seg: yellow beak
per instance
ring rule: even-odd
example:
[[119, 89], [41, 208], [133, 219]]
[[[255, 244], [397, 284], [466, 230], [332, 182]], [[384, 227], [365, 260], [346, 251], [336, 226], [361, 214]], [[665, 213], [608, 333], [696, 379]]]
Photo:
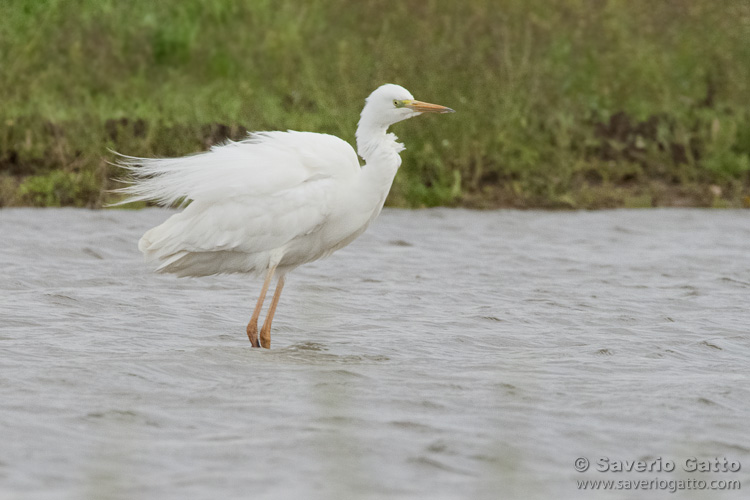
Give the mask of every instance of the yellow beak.
[[411, 101], [406, 101], [405, 106], [415, 111], [425, 113], [451, 113], [455, 112], [453, 109], [440, 105], [423, 102], [421, 101], [413, 100]]

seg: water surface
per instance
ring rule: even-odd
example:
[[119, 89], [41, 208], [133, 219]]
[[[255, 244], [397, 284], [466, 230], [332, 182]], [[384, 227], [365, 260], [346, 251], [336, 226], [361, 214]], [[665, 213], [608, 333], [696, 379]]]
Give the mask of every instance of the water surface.
[[[244, 330], [261, 283], [239, 275], [186, 280], [150, 273], [135, 246], [141, 234], [170, 215], [165, 210], [109, 211], [12, 209], [0, 211], [0, 498], [130, 499], [239, 498], [445, 498], [609, 498], [602, 492], [579, 492], [577, 479], [737, 479], [750, 489], [750, 312], [750, 217], [743, 211], [663, 210], [547, 213], [543, 212], [438, 210], [410, 211], [388, 210], [362, 237], [330, 258], [290, 273], [274, 324], [272, 351], [250, 348]], [[683, 461], [692, 458], [727, 457], [744, 465], [739, 473], [603, 473], [593, 470], [598, 458]], [[741, 498], [741, 492], [678, 492], [680, 498]], [[668, 491], [612, 494], [611, 498], [669, 498]], [[578, 457], [588, 457], [593, 467], [581, 474], [573, 466]]]

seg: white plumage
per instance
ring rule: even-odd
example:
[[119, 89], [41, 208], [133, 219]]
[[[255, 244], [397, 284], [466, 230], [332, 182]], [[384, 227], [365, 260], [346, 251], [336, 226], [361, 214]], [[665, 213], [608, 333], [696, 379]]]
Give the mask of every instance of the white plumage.
[[357, 130], [357, 147], [366, 164], [361, 168], [354, 149], [346, 142], [331, 135], [306, 132], [260, 132], [250, 134], [246, 140], [215, 146], [206, 152], [182, 158], [150, 159], [123, 156], [119, 164], [131, 171], [132, 183], [119, 191], [129, 195], [123, 203], [142, 200], [153, 200], [163, 205], [183, 204], [184, 210], [143, 235], [138, 246], [148, 260], [157, 264], [157, 271], [184, 276], [202, 276], [224, 273], [267, 273], [263, 289], [247, 332], [253, 345], [257, 345], [257, 320], [269, 283], [275, 273], [280, 279], [260, 337], [264, 347], [270, 346], [270, 324], [286, 273], [297, 266], [326, 256], [349, 243], [364, 231], [380, 212], [400, 163], [399, 152], [404, 148], [387, 129], [391, 124], [425, 112], [451, 112], [450, 108], [416, 101], [404, 87], [388, 84], [380, 87], [367, 98]]
[[[299, 132], [265, 132], [251, 135], [247, 140], [213, 147], [209, 152], [178, 159], [127, 160], [143, 166], [132, 169], [137, 182], [127, 189], [135, 194], [132, 200], [154, 199], [169, 205], [181, 199], [192, 201], [182, 212], [172, 216], [163, 224], [147, 232], [139, 242], [139, 248], [148, 260], [160, 263], [158, 270], [184, 276], [199, 276], [237, 272], [258, 273], [266, 271], [272, 263], [279, 264], [293, 242], [317, 233], [337, 215], [355, 216], [352, 212], [336, 215], [334, 208], [346, 192], [341, 188], [355, 180], [360, 169], [356, 154], [346, 142], [330, 135]], [[277, 271], [304, 263], [287, 258]]]

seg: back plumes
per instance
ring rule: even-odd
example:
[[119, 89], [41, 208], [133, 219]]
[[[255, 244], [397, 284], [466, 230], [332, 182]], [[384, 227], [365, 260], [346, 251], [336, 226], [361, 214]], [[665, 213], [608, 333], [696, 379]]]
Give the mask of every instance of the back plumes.
[[117, 164], [129, 171], [131, 178], [124, 181], [130, 185], [114, 191], [128, 196], [116, 205], [140, 201], [152, 201], [162, 206], [173, 206], [179, 201], [181, 205], [194, 200], [212, 201], [238, 196], [264, 196], [298, 185], [317, 173], [321, 175], [330, 175], [329, 165], [314, 161], [318, 150], [325, 150], [338, 164], [345, 165], [357, 162], [355, 154], [345, 142], [331, 135], [289, 131], [285, 132], [260, 132], [250, 134], [248, 138], [238, 142], [230, 141], [211, 147], [209, 151], [178, 158], [142, 158], [120, 155]]

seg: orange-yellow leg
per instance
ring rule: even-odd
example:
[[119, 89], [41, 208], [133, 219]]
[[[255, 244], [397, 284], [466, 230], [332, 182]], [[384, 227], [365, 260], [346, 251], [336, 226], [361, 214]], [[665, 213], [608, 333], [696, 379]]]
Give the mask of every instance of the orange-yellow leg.
[[260, 343], [262, 347], [270, 349], [271, 339], [270, 335], [271, 325], [280, 297], [284, 284], [285, 277], [282, 275], [279, 279], [265, 320], [260, 333]]
[[275, 271], [275, 267], [268, 270], [262, 289], [252, 316], [246, 330], [249, 339], [253, 347], [260, 347], [258, 340], [258, 320], [269, 286]]

